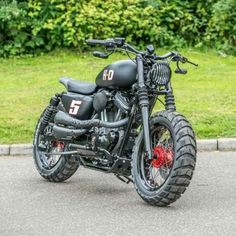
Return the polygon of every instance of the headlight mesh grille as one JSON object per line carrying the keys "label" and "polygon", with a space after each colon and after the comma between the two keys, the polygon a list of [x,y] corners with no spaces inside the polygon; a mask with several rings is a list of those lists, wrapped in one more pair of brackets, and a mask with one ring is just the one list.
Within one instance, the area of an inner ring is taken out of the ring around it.
{"label": "headlight mesh grille", "polygon": [[169,64],[166,62],[158,62],[154,64],[151,69],[148,73],[147,75],[148,79],[157,85],[161,86],[165,85],[170,81],[171,75],[171,70]]}

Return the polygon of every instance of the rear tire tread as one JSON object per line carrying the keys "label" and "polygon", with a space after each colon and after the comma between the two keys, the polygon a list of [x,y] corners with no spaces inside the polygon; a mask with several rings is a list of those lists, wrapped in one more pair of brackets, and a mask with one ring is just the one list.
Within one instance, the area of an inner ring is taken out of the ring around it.
{"label": "rear tire tread", "polygon": [[46,170],[44,166],[42,165],[37,162],[41,162],[38,157],[37,141],[36,141],[38,137],[39,127],[41,125],[41,121],[45,112],[47,108],[46,108],[39,119],[37,124],[34,139],[34,151],[33,155],[35,164],[38,171],[41,176],[45,179],[51,182],[62,182],[66,180],[72,176],[77,170],[79,166],[79,164],[75,159],[75,158],[69,155],[65,156],[64,155],[60,157],[61,159],[59,164],[58,167],[48,171],[44,171]]}

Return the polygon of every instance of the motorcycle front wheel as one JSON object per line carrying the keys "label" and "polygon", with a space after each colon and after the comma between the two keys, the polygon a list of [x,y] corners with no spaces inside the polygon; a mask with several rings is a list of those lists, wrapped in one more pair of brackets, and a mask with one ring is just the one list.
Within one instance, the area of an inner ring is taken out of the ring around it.
{"label": "motorcycle front wheel", "polygon": [[146,155],[143,137],[143,132],[140,133],[136,140],[132,156],[132,177],[134,182],[135,188],[137,192],[143,200],[152,205],[159,206],[166,206],[176,201],[186,189],[190,183],[196,163],[196,142],[194,133],[191,126],[184,116],[176,112],[162,111],[155,114],[151,119],[150,126],[150,130],[152,145],[152,159],[149,161]]}

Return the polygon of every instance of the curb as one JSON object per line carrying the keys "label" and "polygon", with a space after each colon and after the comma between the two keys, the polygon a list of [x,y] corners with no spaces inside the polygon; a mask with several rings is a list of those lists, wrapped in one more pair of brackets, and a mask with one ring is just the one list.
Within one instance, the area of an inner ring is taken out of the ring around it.
{"label": "curb", "polygon": [[14,145],[9,145],[10,153],[9,151],[10,156],[23,155],[32,155],[33,153],[33,145],[31,144],[12,144]]}
{"label": "curb", "polygon": [[[218,151],[218,140],[216,139],[203,139],[201,140],[197,140],[197,150],[200,151]],[[236,143],[236,138],[235,141]]]}
{"label": "curb", "polygon": [[[221,138],[217,139],[203,139],[197,140],[197,148],[199,152],[208,151],[236,151],[236,138]],[[14,144],[10,145],[4,144],[6,145],[0,145],[0,156],[31,156],[33,153],[33,145],[31,144]]]}
{"label": "curb", "polygon": [[0,156],[24,156],[28,155],[28,156],[33,154],[33,145],[31,144],[15,144],[9,145],[5,144],[7,145],[0,145]]}

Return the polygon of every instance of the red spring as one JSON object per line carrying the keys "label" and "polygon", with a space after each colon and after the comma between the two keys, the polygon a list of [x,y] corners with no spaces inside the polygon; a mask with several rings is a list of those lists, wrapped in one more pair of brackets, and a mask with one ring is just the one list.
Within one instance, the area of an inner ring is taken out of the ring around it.
{"label": "red spring", "polygon": [[171,168],[173,161],[173,151],[171,149],[167,149],[161,146],[156,146],[153,150],[153,159],[151,163],[152,163],[153,167],[158,168],[162,167],[162,166]]}

